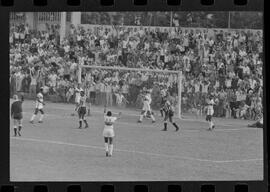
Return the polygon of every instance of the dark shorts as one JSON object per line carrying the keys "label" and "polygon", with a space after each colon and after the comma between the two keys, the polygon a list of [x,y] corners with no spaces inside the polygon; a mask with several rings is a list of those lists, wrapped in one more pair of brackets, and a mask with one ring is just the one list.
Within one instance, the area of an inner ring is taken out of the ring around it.
{"label": "dark shorts", "polygon": [[207,115],[206,117],[206,121],[211,121],[212,119],[212,115]]}
{"label": "dark shorts", "polygon": [[81,115],[85,115],[86,113],[86,107],[80,107],[78,110],[78,114]]}
{"label": "dark shorts", "polygon": [[13,119],[20,120],[21,120],[23,116],[22,117],[22,113],[17,113],[13,114]]}
{"label": "dark shorts", "polygon": [[45,114],[44,113],[43,109],[40,109],[36,108],[34,114],[37,115],[39,111],[41,114]]}
{"label": "dark shorts", "polygon": [[173,121],[172,117],[173,119],[173,113],[169,112],[165,112],[165,116],[164,119],[165,123],[168,119],[170,120],[168,121],[172,123]]}

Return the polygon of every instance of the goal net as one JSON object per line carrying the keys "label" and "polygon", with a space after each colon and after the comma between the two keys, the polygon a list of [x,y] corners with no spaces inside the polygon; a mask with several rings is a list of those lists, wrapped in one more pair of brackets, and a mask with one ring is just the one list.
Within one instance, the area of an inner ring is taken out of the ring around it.
{"label": "goal net", "polygon": [[174,104],[175,114],[177,117],[181,118],[181,101],[182,79],[182,71],[161,70],[147,69],[106,66],[96,66],[80,65],[78,72],[78,82],[82,84],[83,87],[87,88],[91,102],[96,105],[116,106],[126,108],[140,109],[142,106],[143,92],[148,91],[151,93],[152,101],[151,106],[153,111],[159,111],[161,106],[161,98],[164,93],[169,94],[171,102]]}

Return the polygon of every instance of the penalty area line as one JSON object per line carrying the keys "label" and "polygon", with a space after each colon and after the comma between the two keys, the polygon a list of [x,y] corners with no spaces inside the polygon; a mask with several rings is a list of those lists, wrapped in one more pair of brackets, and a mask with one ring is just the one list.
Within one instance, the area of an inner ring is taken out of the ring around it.
{"label": "penalty area line", "polygon": [[[151,156],[164,157],[169,158],[173,158],[185,160],[197,161],[201,162],[220,163],[231,163],[244,162],[248,162],[263,161],[263,159],[251,159],[233,160],[216,160],[204,159],[188,157],[172,155],[161,154],[148,152],[137,151],[133,150],[115,149],[114,151],[130,153],[134,153],[146,155]],[[64,145],[78,147],[89,148],[101,150],[104,150],[104,147],[99,146],[87,145],[78,144],[63,142],[59,141],[43,140],[30,138],[12,137],[10,138],[14,140],[29,141],[43,143],[55,144],[60,145]]]}

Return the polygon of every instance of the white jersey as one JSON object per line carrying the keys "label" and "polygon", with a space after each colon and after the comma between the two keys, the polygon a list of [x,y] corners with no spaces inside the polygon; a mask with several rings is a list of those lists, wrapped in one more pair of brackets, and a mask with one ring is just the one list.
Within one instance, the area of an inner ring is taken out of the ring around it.
{"label": "white jersey", "polygon": [[117,117],[104,116],[104,122],[105,124],[104,129],[113,129],[113,125],[114,123],[117,119]]}
{"label": "white jersey", "polygon": [[75,88],[75,101],[76,103],[80,103],[80,97],[81,99],[80,92],[84,90],[81,88]]}
{"label": "white jersey", "polygon": [[146,111],[151,111],[151,106],[150,105],[152,100],[150,94],[147,94],[144,98],[143,105],[143,109],[141,110]]}
{"label": "white jersey", "polygon": [[44,105],[44,101],[42,93],[38,93],[37,95],[36,104],[36,108],[39,109],[43,109]]}
{"label": "white jersey", "polygon": [[207,115],[213,115],[214,114],[214,110],[213,105],[215,104],[213,99],[212,99],[208,102],[207,111]]}
{"label": "white jersey", "polygon": [[114,137],[115,135],[113,127],[114,122],[117,120],[117,117],[104,116],[104,122],[105,124],[103,132],[103,137]]}

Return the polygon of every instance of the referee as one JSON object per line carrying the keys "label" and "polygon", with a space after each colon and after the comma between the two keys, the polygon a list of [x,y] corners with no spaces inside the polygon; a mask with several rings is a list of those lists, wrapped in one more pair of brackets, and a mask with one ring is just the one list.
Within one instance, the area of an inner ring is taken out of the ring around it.
{"label": "referee", "polygon": [[15,101],[12,103],[11,108],[11,117],[13,120],[14,130],[14,134],[15,138],[18,134],[18,136],[21,136],[21,132],[20,132],[22,128],[22,117],[23,119],[22,113],[22,109],[23,97],[21,97],[21,100],[19,100],[18,95],[14,95],[13,98]]}

